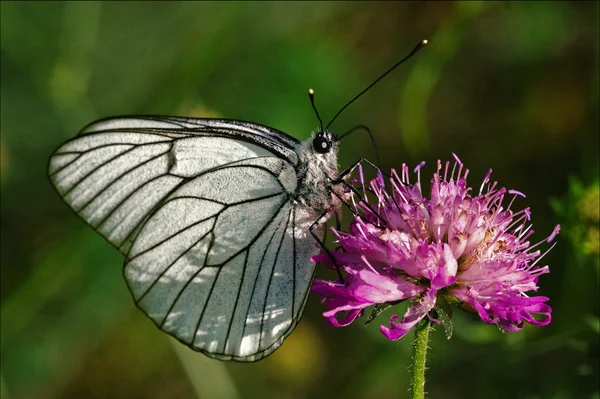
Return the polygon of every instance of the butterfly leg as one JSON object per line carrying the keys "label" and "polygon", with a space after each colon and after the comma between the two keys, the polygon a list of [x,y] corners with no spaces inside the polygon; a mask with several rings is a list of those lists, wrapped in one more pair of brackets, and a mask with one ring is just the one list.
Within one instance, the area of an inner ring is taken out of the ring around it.
{"label": "butterfly leg", "polygon": [[[355,168],[360,167],[361,162],[367,163],[378,171],[380,170],[371,162],[365,158],[361,158],[348,168],[341,173],[336,179],[332,181],[330,186],[328,186],[328,191],[335,196],[352,212],[355,217],[360,216],[353,205],[349,204],[333,187],[337,185],[344,185],[346,190],[350,191],[354,194],[358,196],[359,200],[363,202],[375,215],[379,216],[362,197],[358,190],[343,179],[353,172]],[[321,214],[309,228],[310,233],[321,248],[327,255],[331,261],[339,277],[340,283],[346,283],[341,273],[341,269],[338,265],[334,257],[325,244],[314,231],[317,226],[326,222],[328,213],[327,210]],[[340,220],[339,215],[335,212],[336,225],[336,229],[340,231]],[[362,169],[360,170],[361,181],[365,181],[362,178]]]}
{"label": "butterfly leg", "polygon": [[[371,213],[377,217],[385,225],[385,220],[372,208],[367,199],[366,191],[373,192],[371,188],[365,186],[362,165],[363,162],[369,165],[375,169],[377,173],[383,175],[379,168],[366,158],[361,158],[342,172],[336,179],[332,181],[332,186],[341,185],[345,187],[346,192],[350,192],[358,197],[359,201],[363,203],[365,207],[367,207]],[[350,175],[357,167],[359,170],[359,177],[363,190],[363,194],[360,193],[353,185],[346,181],[346,176]],[[360,215],[355,211],[356,204],[352,207],[334,190],[330,188],[331,193],[335,195],[353,213],[355,217]],[[382,180],[385,185],[385,181],[382,178]]]}
{"label": "butterfly leg", "polygon": [[[315,233],[314,229],[318,226],[325,223],[327,219],[328,212],[325,211],[316,219],[314,223],[310,226],[309,231],[317,243],[330,259],[337,273],[341,283],[346,283],[341,273],[341,268],[338,266],[336,261],[332,254],[326,246],[324,241],[320,239],[318,235]],[[340,226],[339,225],[338,217],[336,213],[336,226]]]}
{"label": "butterfly leg", "polygon": [[363,163],[367,164],[377,171],[379,173],[381,173],[385,175],[383,176],[389,177],[388,175],[383,173],[377,166],[367,159],[365,158],[360,158],[349,167],[340,173],[336,179],[335,178],[334,182],[338,182],[354,171],[359,165]]}
{"label": "butterfly leg", "polygon": [[[340,231],[341,229],[341,220],[340,216],[337,212],[334,214],[335,218],[335,222],[336,228],[335,226],[336,231]],[[337,267],[337,264],[336,267],[336,271],[338,274],[338,275],[340,282],[345,283],[345,281],[341,273],[341,268]],[[345,253],[345,251],[342,247],[342,251],[344,251]]]}

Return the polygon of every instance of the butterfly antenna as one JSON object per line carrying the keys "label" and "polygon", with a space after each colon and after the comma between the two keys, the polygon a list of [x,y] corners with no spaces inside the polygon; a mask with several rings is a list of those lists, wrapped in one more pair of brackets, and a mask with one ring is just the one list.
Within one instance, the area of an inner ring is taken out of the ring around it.
{"label": "butterfly antenna", "polygon": [[357,131],[362,130],[366,132],[369,136],[373,145],[375,153],[377,165],[377,169],[381,169],[381,163],[379,153],[375,139],[374,135],[370,129],[367,126],[363,125],[357,125],[337,138],[336,141],[339,141],[345,137]]}
{"label": "butterfly antenna", "polygon": [[326,129],[330,128],[329,127],[344,110],[351,104],[361,96],[375,85],[386,76],[399,66],[411,58],[422,48],[427,44],[428,40],[423,40],[418,43],[408,55],[399,61],[390,68],[372,83],[358,94],[338,111],[329,123],[327,124]]}
{"label": "butterfly antenna", "polygon": [[320,131],[323,132],[323,123],[321,118],[316,107],[314,97],[314,91],[311,87],[308,91],[309,98],[313,109],[319,121],[320,125]]}

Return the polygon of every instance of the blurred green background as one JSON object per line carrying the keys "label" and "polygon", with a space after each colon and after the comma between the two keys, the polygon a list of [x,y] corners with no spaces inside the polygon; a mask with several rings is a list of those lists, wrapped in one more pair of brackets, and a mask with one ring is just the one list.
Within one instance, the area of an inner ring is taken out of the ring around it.
{"label": "blurred green background", "polygon": [[[264,361],[253,364],[220,363],[193,352],[164,335],[134,306],[121,275],[122,256],[74,215],[53,190],[46,177],[46,161],[53,150],[91,120],[117,114],[169,114],[191,116],[219,116],[267,124],[303,140],[317,124],[306,93],[312,86],[321,115],[328,120],[343,104],[404,55],[421,39],[429,39],[428,47],[350,107],[331,127],[338,134],[361,122],[375,132],[384,169],[426,160],[425,174],[433,173],[435,162],[456,152],[471,171],[470,182],[476,188],[490,166],[500,184],[528,194],[518,205],[532,207],[536,242],[546,237],[557,222],[563,226],[557,247],[545,258],[552,273],[541,277],[539,294],[551,297],[553,324],[544,328],[528,327],[522,333],[505,334],[469,315],[456,314],[454,337],[448,342],[440,328],[434,332],[430,352],[427,390],[430,398],[599,398],[598,198],[599,154],[599,2],[391,2],[257,3],[1,2],[1,296],[1,398],[327,398],[407,398],[410,337],[391,343],[379,334],[377,324],[336,329],[326,325],[318,297],[310,297],[302,323],[280,349]],[[362,156],[375,159],[368,137],[357,134],[342,143],[340,164],[343,168]],[[332,277],[326,270],[319,270],[319,277]]]}

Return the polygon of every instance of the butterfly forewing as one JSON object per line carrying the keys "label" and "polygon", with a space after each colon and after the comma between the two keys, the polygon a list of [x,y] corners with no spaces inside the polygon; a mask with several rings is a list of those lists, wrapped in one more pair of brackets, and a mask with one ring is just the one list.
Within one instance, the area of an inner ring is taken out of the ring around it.
{"label": "butterfly forewing", "polygon": [[299,205],[292,197],[298,180],[294,166],[298,163],[297,141],[284,134],[262,126],[233,121],[165,117],[161,118],[134,117],[107,119],[88,126],[81,135],[60,147],[50,159],[49,172],[51,180],[65,201],[89,224],[126,255],[124,274],[136,304],[162,329],[194,349],[220,359],[248,361],[258,360],[274,351],[291,332],[300,318],[314,270],[309,258],[318,251],[308,229],[318,215],[308,207]]}

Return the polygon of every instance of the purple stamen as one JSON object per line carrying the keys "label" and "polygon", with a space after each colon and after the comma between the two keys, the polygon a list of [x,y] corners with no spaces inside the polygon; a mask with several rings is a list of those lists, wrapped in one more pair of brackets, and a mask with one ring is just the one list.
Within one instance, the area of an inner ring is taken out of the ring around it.
{"label": "purple stamen", "polygon": [[444,176],[443,181],[447,181],[447,175],[450,162],[448,161],[446,161],[445,165]]}
{"label": "purple stamen", "polygon": [[534,267],[540,260],[554,248],[557,244],[558,243],[555,243],[540,256],[531,264],[530,268]]}
{"label": "purple stamen", "polygon": [[561,224],[557,224],[554,229],[550,236],[547,238],[546,242],[550,243],[551,242],[553,241],[556,236],[557,236],[560,231],[561,226],[559,225]]}
{"label": "purple stamen", "polygon": [[489,182],[492,171],[491,167],[486,174],[481,185],[479,190],[479,194],[481,194],[485,185],[485,184]]}
{"label": "purple stamen", "polygon": [[522,197],[522,198],[526,198],[526,195],[523,193],[517,190],[510,189],[509,191],[508,189],[508,194],[509,194]]}
{"label": "purple stamen", "polygon": [[414,173],[418,173],[420,170],[426,163],[427,162],[423,161],[421,162],[415,167],[413,171]]}
{"label": "purple stamen", "polygon": [[364,176],[363,171],[362,164],[359,163],[358,166],[359,179],[362,187],[364,200],[367,202],[368,202],[368,198],[366,192],[364,180]]}

